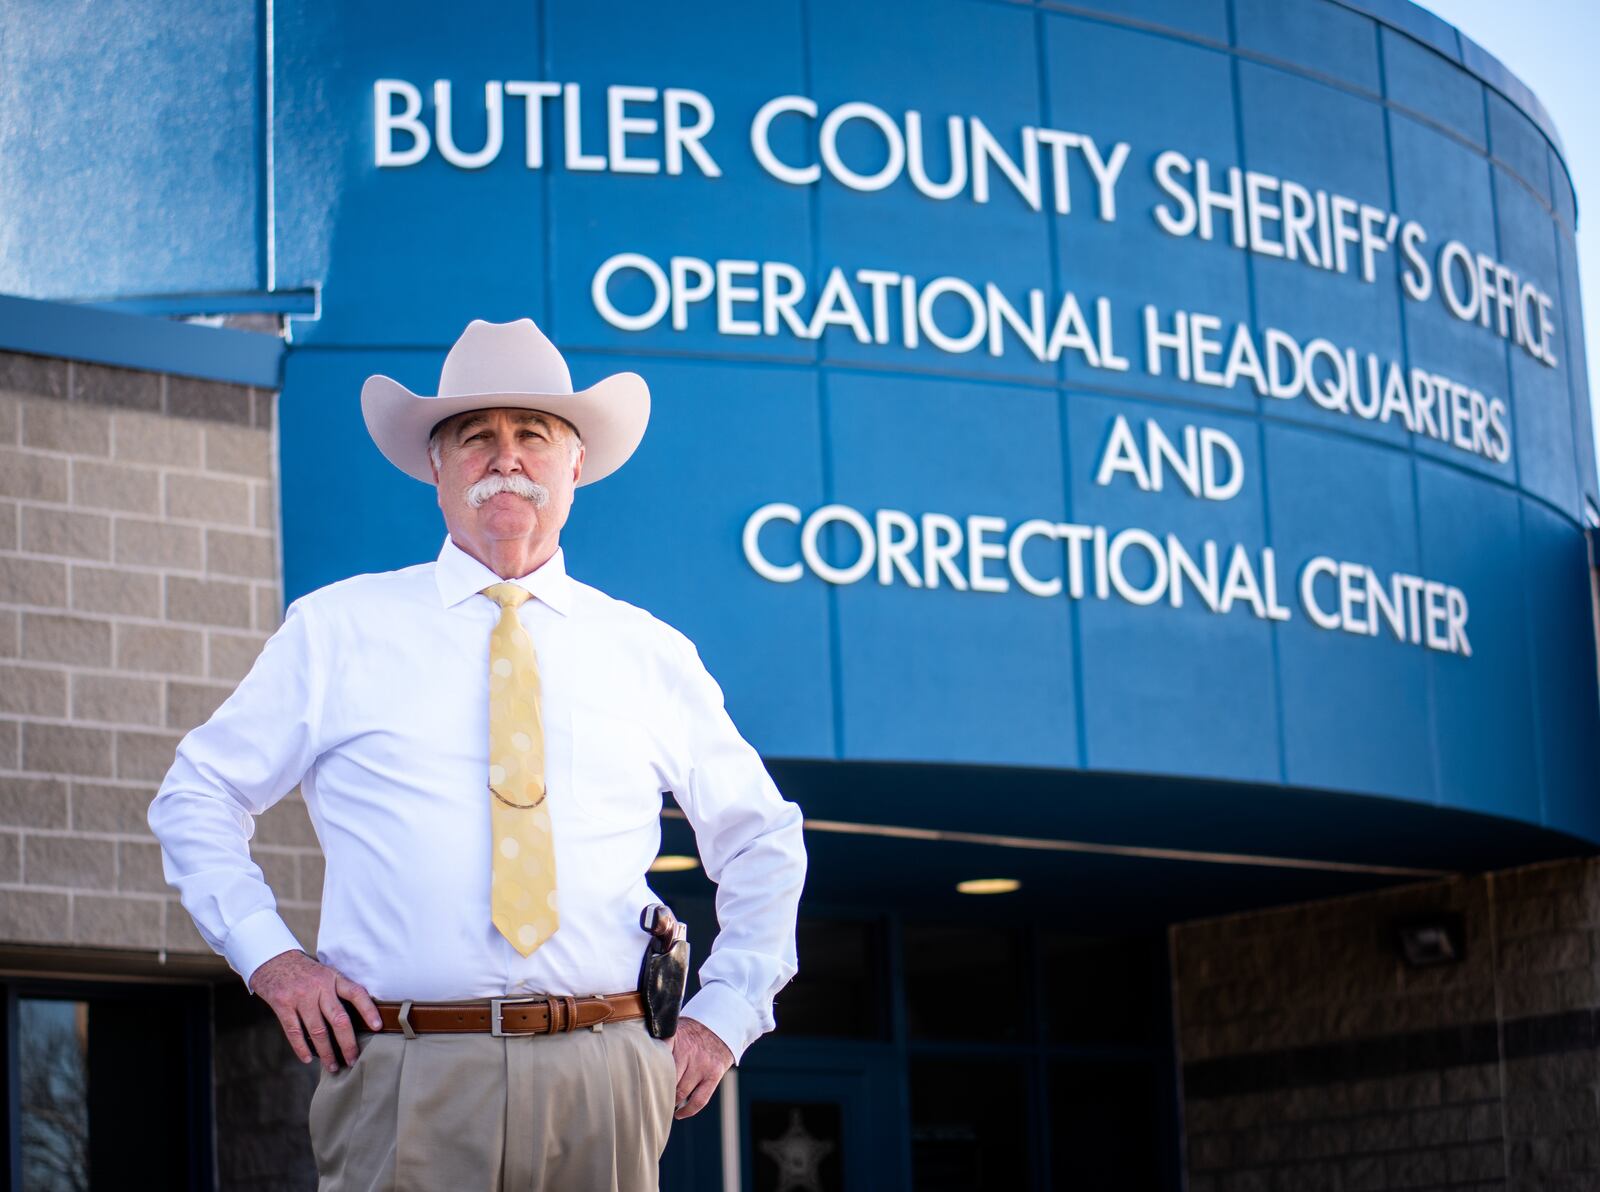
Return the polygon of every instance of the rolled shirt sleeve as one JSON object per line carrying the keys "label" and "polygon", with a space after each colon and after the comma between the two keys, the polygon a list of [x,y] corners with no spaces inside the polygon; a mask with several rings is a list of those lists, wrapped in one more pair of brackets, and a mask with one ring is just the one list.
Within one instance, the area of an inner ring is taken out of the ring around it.
{"label": "rolled shirt sleeve", "polygon": [[716,907],[720,931],[699,971],[700,987],[681,1012],[702,1023],[726,1043],[737,1062],[753,1040],[774,1028],[773,997],[797,972],[795,933],[798,903],[807,867],[800,808],[780,795],[756,750],[743,739],[727,713],[721,689],[706,670],[694,646],[685,639],[679,697],[689,752],[689,771],[678,800],[695,834],[706,875],[717,884]]}
{"label": "rolled shirt sleeve", "polygon": [[298,600],[231,696],[200,726],[186,734],[148,812],[148,821],[161,846],[166,880],[175,887],[202,936],[247,983],[265,960],[301,946],[277,912],[275,897],[248,851],[255,819],[296,786],[317,757],[321,696],[312,617]]}

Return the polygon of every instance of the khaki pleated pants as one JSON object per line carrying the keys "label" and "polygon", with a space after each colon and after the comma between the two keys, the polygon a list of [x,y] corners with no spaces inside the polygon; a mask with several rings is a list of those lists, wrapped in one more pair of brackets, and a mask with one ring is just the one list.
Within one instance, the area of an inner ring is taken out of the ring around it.
{"label": "khaki pleated pants", "polygon": [[311,1103],[309,1126],[322,1192],[644,1192],[658,1188],[658,1164],[670,1130],[675,1102],[675,1065],[668,1043],[650,1037],[641,1021],[631,1020],[550,1036],[497,1038],[485,1034],[361,1035],[357,1064],[333,1074],[323,1073]]}

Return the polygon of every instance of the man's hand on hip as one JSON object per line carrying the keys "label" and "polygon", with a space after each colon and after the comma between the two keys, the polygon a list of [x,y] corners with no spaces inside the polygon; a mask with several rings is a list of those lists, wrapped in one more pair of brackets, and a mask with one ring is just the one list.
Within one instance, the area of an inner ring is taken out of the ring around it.
{"label": "man's hand on hip", "polygon": [[676,1033],[669,1041],[672,1048],[677,1070],[676,1095],[678,1106],[674,1114],[675,1119],[685,1119],[698,1113],[708,1102],[733,1060],[732,1052],[721,1039],[707,1027],[692,1018],[680,1017]]}
{"label": "man's hand on hip", "polygon": [[298,950],[283,952],[260,965],[252,975],[251,990],[273,1009],[296,1056],[304,1063],[312,1061],[312,1048],[328,1072],[336,1072],[335,1042],[347,1065],[353,1065],[359,1054],[350,1017],[339,999],[351,1002],[374,1031],[381,1029],[381,1018],[366,989]]}

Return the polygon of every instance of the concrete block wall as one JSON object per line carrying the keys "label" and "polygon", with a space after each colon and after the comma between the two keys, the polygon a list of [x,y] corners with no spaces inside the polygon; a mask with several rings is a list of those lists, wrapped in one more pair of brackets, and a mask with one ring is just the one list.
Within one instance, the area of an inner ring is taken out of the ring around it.
{"label": "concrete block wall", "polygon": [[[144,814],[184,732],[205,719],[242,677],[281,616],[274,440],[274,392],[244,386],[20,354],[0,353],[0,944],[69,945],[141,951],[210,953],[165,881]],[[292,796],[259,820],[252,848],[292,929],[312,946],[321,884],[321,856],[302,803]]]}
{"label": "concrete block wall", "polygon": [[[1172,932],[1175,1012],[1183,1079],[1185,1148],[1190,1192],[1438,1189],[1574,1190],[1600,1187],[1600,859],[1588,858],[1420,885],[1324,902],[1182,925]],[[1451,965],[1411,969],[1396,953],[1394,921],[1442,911],[1462,917],[1465,959]]]}
{"label": "concrete block wall", "polygon": [[216,1129],[217,1187],[232,1192],[314,1192],[318,1181],[307,1128],[310,1104],[321,1070],[320,1065],[302,1065],[293,1057],[275,1017],[237,981],[220,984],[214,992],[212,1056]]}

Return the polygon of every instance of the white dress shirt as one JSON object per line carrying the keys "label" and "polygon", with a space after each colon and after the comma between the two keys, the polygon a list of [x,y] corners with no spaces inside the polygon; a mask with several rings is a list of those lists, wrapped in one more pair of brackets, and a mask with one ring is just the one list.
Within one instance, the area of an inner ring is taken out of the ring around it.
{"label": "white dress shirt", "polygon": [[555,842],[560,928],[527,958],[520,955],[491,924],[487,666],[490,635],[501,609],[480,591],[500,579],[447,538],[436,562],[339,581],[296,600],[249,673],[208,722],[185,736],[148,816],[163,849],[165,872],[204,937],[247,982],[259,964],[297,945],[247,847],[256,817],[299,784],[327,861],[317,955],[383,1000],[449,1000],[534,992],[581,995],[634,990],[647,937],[639,926],[640,910],[656,900],[645,873],[659,849],[663,792],[671,791],[693,827],[706,873],[718,886],[719,935],[699,970],[701,987],[683,1009],[725,1041],[735,1057],[773,1024],[772,997],[796,973],[795,919],[806,864],[799,808],[781,797],[754,749],[739,735],[691,641],[647,613],[567,576],[561,551],[517,583],[533,595],[516,612],[537,651],[546,749],[546,777]]}

